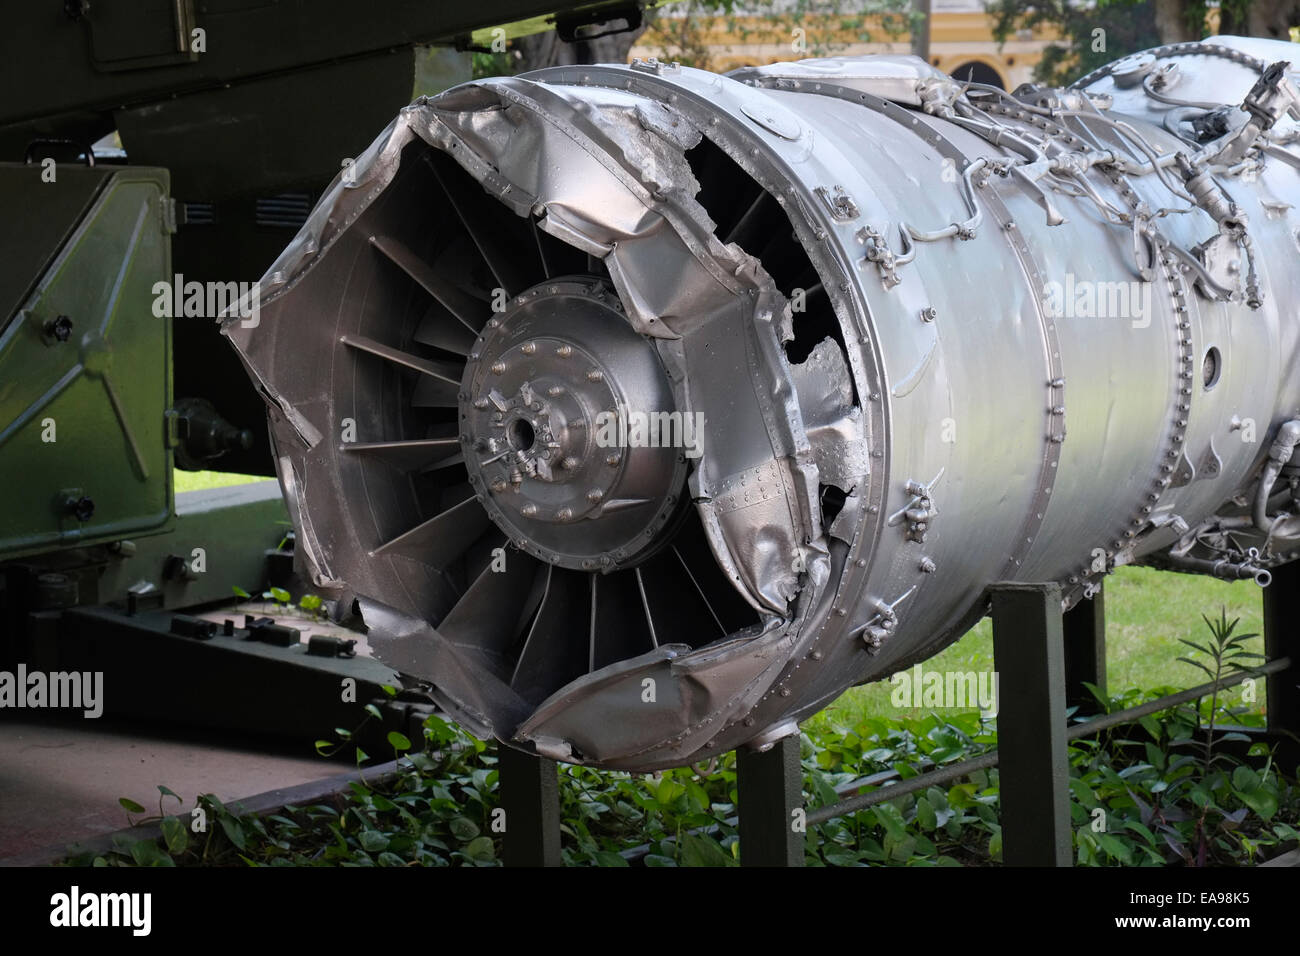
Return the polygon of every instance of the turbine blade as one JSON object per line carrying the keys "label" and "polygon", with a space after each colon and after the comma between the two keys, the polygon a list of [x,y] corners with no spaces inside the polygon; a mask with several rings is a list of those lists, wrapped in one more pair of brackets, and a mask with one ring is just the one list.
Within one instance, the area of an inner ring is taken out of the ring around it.
{"label": "turbine blade", "polygon": [[373,456],[403,471],[410,471],[433,465],[460,454],[460,442],[454,438],[430,439],[365,443],[344,443],[340,447],[344,453]]}
{"label": "turbine blade", "polygon": [[457,355],[468,356],[474,348],[475,335],[440,304],[433,301],[413,336],[416,341]]}
{"label": "turbine blade", "polygon": [[517,253],[504,247],[500,238],[507,234],[495,228],[504,208],[495,202],[489,208],[481,201],[487,197],[479,190],[480,199],[467,191],[451,189],[430,153],[426,153],[425,158],[447,196],[454,211],[499,285],[511,296],[522,292],[532,284],[521,266],[521,258]]}
{"label": "turbine blade", "polygon": [[480,301],[462,291],[452,283],[447,281],[422,259],[417,256],[398,240],[390,236],[376,235],[368,239],[374,247],[415,281],[462,323],[469,330],[477,335],[488,319],[488,311]]}
{"label": "turbine blade", "polygon": [[589,616],[590,586],[583,572],[548,566],[545,577],[545,589],[511,679],[511,687],[532,703],[538,703],[562,686],[584,675],[588,667],[588,649],[582,639],[584,619]]}
{"label": "turbine blade", "polygon": [[511,552],[500,570],[490,566],[480,574],[448,615],[437,627],[439,633],[455,644],[489,652],[496,655],[505,655],[513,649],[541,599],[541,593],[531,587],[539,567],[537,560],[522,552]]}
{"label": "turbine blade", "polygon": [[413,370],[456,388],[461,384],[459,370],[453,365],[426,359],[376,341],[367,337],[349,333],[341,336],[340,341],[350,348],[368,353]]}
{"label": "turbine blade", "polygon": [[466,551],[489,526],[490,520],[479,502],[473,496],[460,502],[369,552],[372,558],[399,555],[439,568],[446,568]]}

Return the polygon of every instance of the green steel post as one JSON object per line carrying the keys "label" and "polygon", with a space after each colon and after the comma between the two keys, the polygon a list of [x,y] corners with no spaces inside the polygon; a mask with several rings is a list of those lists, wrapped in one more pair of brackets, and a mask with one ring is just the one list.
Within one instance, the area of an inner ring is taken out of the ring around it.
{"label": "green steel post", "polygon": [[739,830],[741,861],[743,866],[796,867],[804,865],[805,826],[803,822],[802,775],[800,761],[800,736],[796,734],[782,739],[765,752],[742,746],[737,752],[737,767],[739,798]]}
{"label": "green steel post", "polygon": [[1070,866],[1071,856],[1062,610],[1059,585],[1003,583],[992,587],[995,668],[998,674],[998,734],[1003,856],[1004,864],[1015,866]]}
{"label": "green steel post", "polygon": [[503,846],[503,863],[513,867],[561,866],[558,766],[555,761],[499,745],[499,781],[502,807],[505,811]]}
{"label": "green steel post", "polygon": [[1106,661],[1104,593],[1100,588],[1092,600],[1082,600],[1072,609],[1065,613],[1063,621],[1067,707],[1077,707],[1080,715],[1092,715],[1099,712],[1098,702],[1083,684],[1091,683],[1104,693],[1106,688]]}
{"label": "green steel post", "polygon": [[1263,615],[1264,653],[1268,660],[1290,657],[1293,662],[1289,668],[1268,676],[1266,684],[1267,702],[1267,728],[1278,744],[1280,759],[1289,758],[1291,766],[1300,755],[1294,735],[1300,735],[1300,563],[1293,562],[1272,570],[1272,583],[1263,591]]}

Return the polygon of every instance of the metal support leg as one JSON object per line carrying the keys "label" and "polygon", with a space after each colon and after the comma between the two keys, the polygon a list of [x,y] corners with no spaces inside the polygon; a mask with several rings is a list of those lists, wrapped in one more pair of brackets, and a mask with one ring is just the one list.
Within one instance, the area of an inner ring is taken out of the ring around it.
{"label": "metal support leg", "polygon": [[556,762],[500,745],[498,749],[501,804],[505,812],[505,831],[503,839],[503,861],[506,866],[561,866],[558,771]]}
{"label": "metal support leg", "polygon": [[795,867],[804,865],[805,829],[803,825],[802,773],[800,763],[800,737],[796,735],[780,739],[769,751],[761,752],[743,747],[737,751],[737,765],[739,800],[739,834],[742,865]]}
{"label": "metal support leg", "polygon": [[1101,708],[1094,696],[1083,686],[1085,682],[1097,686],[1104,694],[1106,687],[1106,663],[1104,594],[1100,589],[1092,600],[1082,600],[1063,616],[1066,692],[1066,707],[1077,707],[1079,715],[1095,715]]}
{"label": "metal support leg", "polygon": [[998,679],[998,725],[1003,863],[1015,866],[1070,866],[1071,858],[1064,664],[1061,594],[1057,584],[1008,584],[995,585],[992,590],[994,655]]}
{"label": "metal support leg", "polygon": [[1271,735],[1277,734],[1279,757],[1286,754],[1292,766],[1300,753],[1300,745],[1287,733],[1300,735],[1300,563],[1293,562],[1272,570],[1273,581],[1263,592],[1264,653],[1268,660],[1289,656],[1293,662],[1289,668],[1268,676],[1266,685],[1267,729]]}

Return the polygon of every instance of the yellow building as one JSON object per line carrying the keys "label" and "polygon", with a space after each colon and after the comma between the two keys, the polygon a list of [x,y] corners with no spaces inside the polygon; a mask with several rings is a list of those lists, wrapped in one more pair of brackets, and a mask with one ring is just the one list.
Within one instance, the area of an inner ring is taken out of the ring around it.
{"label": "yellow building", "polygon": [[[870,53],[911,53],[910,35],[878,17],[868,18],[861,29],[842,29],[839,16],[809,16],[799,25],[787,13],[778,18],[778,27],[757,8],[725,17],[689,16],[690,4],[674,3],[658,8],[655,21],[632,49],[631,56],[681,59],[718,71],[820,55],[858,55]],[[930,63],[955,77],[993,84],[1009,90],[1032,80],[1033,69],[1056,34],[1045,31],[1020,31],[1000,46],[992,35],[993,18],[985,12],[983,0],[933,0],[930,27]],[[793,8],[791,3],[777,1],[777,10]],[[859,36],[865,31],[871,39],[864,43]]]}

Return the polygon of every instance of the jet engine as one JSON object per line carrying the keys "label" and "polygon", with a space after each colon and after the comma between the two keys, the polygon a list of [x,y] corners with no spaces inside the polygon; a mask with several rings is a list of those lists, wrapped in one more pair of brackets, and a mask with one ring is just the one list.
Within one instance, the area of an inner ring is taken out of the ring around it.
{"label": "jet engine", "polygon": [[358,602],[375,656],[418,681],[467,729],[558,760],[639,771],[683,765],[741,745],[774,742],[853,685],[883,678],[943,649],[984,615],[993,582],[1060,582],[1067,607],[1093,596],[1107,572],[1133,562],[1259,582],[1300,551],[1300,328],[1293,306],[1300,298],[1300,103],[1288,43],[1222,38],[1160,48],[1113,63],[1066,89],[1003,90],[954,80],[913,57],[876,56],[781,63],[719,75],[661,62],[565,67],[465,84],[410,105],[341,173],[260,285],[258,308],[223,321],[264,399],[301,560],[316,587]]}

